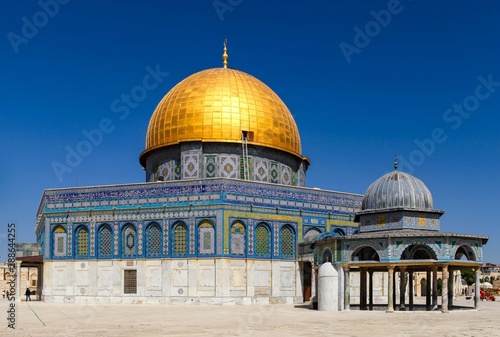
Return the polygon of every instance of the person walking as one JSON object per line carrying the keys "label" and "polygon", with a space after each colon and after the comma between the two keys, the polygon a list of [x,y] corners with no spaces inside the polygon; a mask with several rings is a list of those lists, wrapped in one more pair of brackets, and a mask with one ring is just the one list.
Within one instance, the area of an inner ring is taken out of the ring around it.
{"label": "person walking", "polygon": [[27,288],[25,293],[26,297],[26,301],[29,301],[27,300],[31,301],[31,296],[30,298],[31,293],[29,288]]}

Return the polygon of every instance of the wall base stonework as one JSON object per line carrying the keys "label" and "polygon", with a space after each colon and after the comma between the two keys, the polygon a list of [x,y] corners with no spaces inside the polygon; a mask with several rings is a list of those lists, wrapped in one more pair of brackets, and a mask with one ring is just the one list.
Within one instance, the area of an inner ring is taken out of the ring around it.
{"label": "wall base stonework", "polygon": [[[292,304],[302,302],[302,281],[295,272],[298,268],[298,261],[278,261],[243,259],[209,258],[202,259],[81,260],[49,261],[44,262],[45,281],[42,298],[45,302],[58,303],[80,303],[181,304],[249,305],[258,304]],[[125,293],[125,274],[126,270],[136,270],[136,289],[134,293]]]}

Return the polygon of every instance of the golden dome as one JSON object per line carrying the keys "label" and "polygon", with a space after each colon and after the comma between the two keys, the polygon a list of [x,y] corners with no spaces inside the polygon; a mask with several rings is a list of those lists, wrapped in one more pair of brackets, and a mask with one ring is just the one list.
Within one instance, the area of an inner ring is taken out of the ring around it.
{"label": "golden dome", "polygon": [[198,72],[186,78],[169,91],[160,102],[152,115],[148,128],[146,138],[146,149],[140,156],[140,160],[143,167],[148,153],[153,150],[162,147],[189,141],[241,143],[242,131],[253,132],[253,140],[249,136],[249,144],[254,144],[286,151],[302,158],[300,138],[297,126],[290,112],[279,96],[260,80],[244,72],[228,68],[213,68]]}

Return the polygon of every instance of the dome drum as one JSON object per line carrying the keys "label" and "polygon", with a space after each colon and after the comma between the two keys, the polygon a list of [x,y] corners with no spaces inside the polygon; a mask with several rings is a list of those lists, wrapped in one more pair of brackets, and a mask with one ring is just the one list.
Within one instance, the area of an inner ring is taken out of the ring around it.
{"label": "dome drum", "polygon": [[[241,145],[230,143],[216,143],[187,142],[154,150],[149,154],[146,167],[147,181],[170,181],[192,179],[218,178],[245,179],[242,175],[242,166],[243,158]],[[305,186],[305,173],[309,162],[303,162],[295,156],[285,152],[260,146],[248,145],[248,175],[247,180],[295,186]]]}

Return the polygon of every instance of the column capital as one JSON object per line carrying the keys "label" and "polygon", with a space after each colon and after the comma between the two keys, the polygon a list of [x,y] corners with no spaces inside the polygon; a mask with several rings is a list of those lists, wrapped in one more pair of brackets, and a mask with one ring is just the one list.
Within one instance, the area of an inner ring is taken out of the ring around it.
{"label": "column capital", "polygon": [[405,272],[407,268],[407,266],[405,265],[401,266],[399,266],[399,269],[403,272]]}
{"label": "column capital", "polygon": [[388,265],[387,267],[389,271],[393,272],[395,268],[395,266],[393,265]]}

